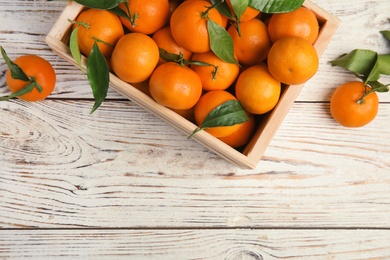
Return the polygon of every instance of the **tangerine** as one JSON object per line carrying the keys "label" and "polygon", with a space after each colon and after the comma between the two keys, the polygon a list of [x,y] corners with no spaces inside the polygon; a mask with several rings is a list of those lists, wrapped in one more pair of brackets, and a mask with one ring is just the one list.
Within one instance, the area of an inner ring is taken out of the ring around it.
{"label": "tangerine", "polygon": [[193,61],[199,61],[214,65],[214,66],[191,65],[191,67],[199,76],[202,82],[203,90],[207,91],[214,90],[224,90],[228,88],[236,79],[239,73],[240,68],[237,64],[231,63],[224,61],[217,56],[211,51],[204,53],[195,53],[192,58]]}
{"label": "tangerine", "polygon": [[288,36],[296,36],[301,37],[307,40],[312,44],[314,43],[318,36],[319,32],[319,24],[314,12],[304,7],[301,7],[291,12],[281,13],[272,15],[269,21],[268,27],[268,31],[272,42],[276,42],[279,39]]}
{"label": "tangerine", "polygon": [[123,80],[130,83],[138,83],[148,79],[156,67],[159,60],[159,50],[157,45],[150,36],[140,33],[129,33],[121,37],[117,43],[112,54],[111,61],[112,69],[117,76]]}
{"label": "tangerine", "polygon": [[228,27],[228,32],[233,40],[234,48],[234,52],[237,57],[238,63],[249,66],[257,64],[265,60],[267,56],[272,44],[267,31],[267,26],[259,19],[256,18],[245,22],[240,23],[240,34],[235,26]]}
{"label": "tangerine", "polygon": [[269,52],[267,62],[269,71],[274,78],[283,83],[289,85],[295,85],[304,83],[312,77],[317,72],[319,64],[318,55],[315,48],[306,40],[300,37],[294,36],[287,36],[280,39],[273,44]]}
{"label": "tangerine", "polygon": [[275,107],[279,100],[281,91],[281,83],[274,78],[269,72],[267,66],[264,64],[252,66],[243,71],[238,78],[235,87],[235,93],[237,98],[240,102],[244,109],[250,113],[255,114],[262,114],[266,113],[270,111]]}
{"label": "tangerine", "polygon": [[198,101],[202,93],[202,84],[198,75],[192,70],[186,66],[182,66],[174,62],[168,62],[160,65],[155,69],[149,80],[149,88],[152,98],[158,103],[169,108],[179,110],[186,110],[192,108]]}
{"label": "tangerine", "polygon": [[[224,90],[214,90],[203,94],[195,106],[194,111],[195,120],[198,126],[201,126],[203,122],[210,112],[217,107],[227,101],[232,100],[237,100],[233,95],[228,92]],[[206,128],[205,131],[217,138],[225,137],[235,132],[240,126],[240,124],[236,124],[231,126],[220,126],[216,127]]]}
{"label": "tangerine", "polygon": [[[52,66],[48,61],[41,57],[34,55],[23,55],[14,60],[14,63],[18,65],[29,78],[35,80],[42,88],[42,92],[39,92],[35,86],[31,92],[18,96],[19,99],[32,102],[42,100],[52,93],[54,89],[56,81],[56,74]],[[9,69],[6,73],[6,83],[10,91],[13,93],[20,90],[25,87],[29,82],[17,79],[12,78],[10,71]]]}
{"label": "tangerine", "polygon": [[78,33],[77,33],[80,52],[87,56],[88,56],[95,42],[97,42],[100,51],[106,58],[110,56],[113,51],[114,47],[117,42],[124,34],[123,26],[118,16],[109,11],[105,10],[93,9],[87,9],[79,14],[72,28],[78,27]]}
{"label": "tangerine", "polygon": [[[179,55],[181,52],[185,60],[190,60],[192,56],[192,52],[191,52],[184,48],[178,45],[173,38],[171,32],[169,24],[168,26],[163,27],[153,34],[152,39],[157,43],[158,47],[170,53],[173,53]],[[161,58],[160,58],[159,62],[160,64],[166,62],[166,61]]]}
{"label": "tangerine", "polygon": [[248,143],[254,131],[255,127],[255,118],[252,114],[248,114],[249,120],[239,125],[239,127],[236,131],[231,134],[227,136],[218,138],[220,140],[232,147],[234,148],[238,148]]}
{"label": "tangerine", "polygon": [[215,8],[207,9],[211,6],[211,2],[200,0],[198,1],[186,1],[179,5],[173,12],[170,20],[170,24],[172,35],[175,40],[179,45],[192,52],[200,52],[198,53],[206,52],[210,50],[209,36],[207,26],[208,18],[223,27],[224,26],[224,22],[219,12]]}
{"label": "tangerine", "polygon": [[121,20],[124,26],[132,32],[138,32],[146,34],[152,34],[167,24],[169,20],[170,14],[170,5],[168,0],[150,0],[146,1],[142,0],[131,0],[119,4],[119,8],[123,10],[129,17],[120,17]]}
{"label": "tangerine", "polygon": [[367,93],[372,89],[361,82],[356,81],[350,82],[338,86],[332,95],[330,102],[330,111],[333,118],[344,127],[361,127],[371,122],[376,116],[378,112],[379,101],[376,92]]}

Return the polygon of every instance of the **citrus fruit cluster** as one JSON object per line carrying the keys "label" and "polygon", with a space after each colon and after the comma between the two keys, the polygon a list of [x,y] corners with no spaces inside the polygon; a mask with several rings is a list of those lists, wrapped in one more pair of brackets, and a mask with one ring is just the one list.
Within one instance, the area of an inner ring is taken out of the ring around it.
{"label": "citrus fruit cluster", "polygon": [[[312,11],[303,7],[287,13],[273,14],[264,14],[249,6],[238,16],[234,16],[235,10],[231,1],[226,1],[227,7],[234,14],[230,18],[223,14],[208,0],[153,0],[149,1],[133,0],[119,4],[120,13],[125,13],[126,17],[106,10],[88,9],[82,12],[73,24],[79,27],[78,39],[81,52],[88,57],[95,42],[108,62],[110,70],[122,80],[134,85],[143,84],[147,86],[147,92],[156,102],[173,110],[191,120],[206,131],[233,147],[241,147],[247,143],[254,131],[257,115],[268,113],[277,105],[284,85],[295,85],[304,83],[314,75],[318,68],[318,57],[313,45],[319,33],[319,25],[316,17]],[[233,46],[230,60],[220,53],[228,52],[223,39],[215,45],[221,49],[217,53],[211,44],[219,34],[227,35]],[[246,119],[237,121],[234,114],[238,114],[235,103],[239,104]],[[204,122],[213,112],[216,116],[213,120],[214,124],[203,127]]]}

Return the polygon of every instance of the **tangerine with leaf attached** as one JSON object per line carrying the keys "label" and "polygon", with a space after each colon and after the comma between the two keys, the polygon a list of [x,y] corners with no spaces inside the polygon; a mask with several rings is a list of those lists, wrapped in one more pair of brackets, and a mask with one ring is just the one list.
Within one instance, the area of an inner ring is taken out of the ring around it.
{"label": "tangerine with leaf attached", "polygon": [[110,56],[113,51],[114,47],[117,42],[124,34],[123,26],[118,16],[109,11],[105,10],[93,9],[87,9],[79,14],[74,23],[72,28],[78,27],[78,34],[77,32],[79,46],[80,50],[85,56],[89,56],[89,54],[95,42],[97,42],[100,51],[106,58]]}
{"label": "tangerine with leaf attached", "polygon": [[[227,101],[233,100],[237,100],[235,96],[225,90],[214,90],[203,94],[195,106],[194,112],[195,120],[198,126],[201,126],[205,119],[214,109],[222,104]],[[230,135],[236,131],[240,126],[240,124],[236,124],[229,126],[219,126],[203,129],[207,132],[217,138],[224,137]]]}
{"label": "tangerine with leaf attached", "polygon": [[[17,64],[28,77],[36,82],[42,87],[42,93],[35,86],[31,92],[18,96],[18,98],[27,101],[39,101],[44,99],[51,94],[54,89],[56,82],[56,75],[55,71],[50,63],[45,59],[39,56],[33,55],[23,55],[14,60],[14,63]],[[6,74],[6,83],[11,92],[14,93],[20,90],[25,87],[30,82],[18,79],[14,79],[11,74],[9,69]]]}
{"label": "tangerine with leaf attached", "polygon": [[361,127],[369,123],[374,120],[378,112],[379,101],[376,92],[372,92],[370,87],[362,82],[356,81],[352,82],[348,82],[337,87],[332,96],[330,102],[330,111],[333,118],[344,127]]}
{"label": "tangerine with leaf attached", "polygon": [[122,9],[129,17],[120,17],[121,20],[124,26],[132,32],[137,32],[147,34],[151,34],[163,27],[168,23],[170,15],[170,5],[168,0],[150,0],[146,1],[142,0],[130,0],[132,1],[127,1],[120,4],[118,8]]}
{"label": "tangerine with leaf attached", "polygon": [[204,53],[195,53],[192,58],[193,61],[198,61],[206,63],[211,65],[191,65],[191,68],[200,76],[203,86],[203,90],[207,91],[214,90],[224,90],[228,88],[236,79],[239,74],[240,67],[237,64],[224,61],[218,57],[211,51]]}
{"label": "tangerine with leaf attached", "polygon": [[209,19],[223,27],[224,26],[224,22],[219,12],[215,8],[211,8],[211,2],[200,0],[198,1],[186,1],[179,5],[173,12],[170,20],[170,24],[172,35],[175,40],[179,45],[192,52],[204,53],[210,50],[210,39],[208,31],[207,23]]}
{"label": "tangerine with leaf attached", "polygon": [[[179,46],[173,38],[171,32],[170,27],[169,25],[160,29],[156,32],[153,34],[152,39],[157,43],[158,47],[169,53],[177,54],[178,55],[182,54],[184,59],[186,60],[190,60],[192,56],[192,52],[186,49],[181,46]],[[165,62],[161,57],[159,63],[163,63]]]}
{"label": "tangerine with leaf attached", "polygon": [[237,57],[237,59],[240,64],[249,66],[257,64],[265,60],[267,56],[272,44],[268,34],[267,27],[261,20],[255,18],[246,22],[240,23],[240,33],[238,32],[238,28],[234,26],[228,27],[228,32],[233,39],[234,47],[234,52]]}

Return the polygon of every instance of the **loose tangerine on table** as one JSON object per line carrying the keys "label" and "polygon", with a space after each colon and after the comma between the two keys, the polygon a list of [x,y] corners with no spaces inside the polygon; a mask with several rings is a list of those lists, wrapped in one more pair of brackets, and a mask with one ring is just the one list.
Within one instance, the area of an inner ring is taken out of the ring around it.
{"label": "loose tangerine on table", "polygon": [[[43,100],[49,96],[53,91],[55,87],[56,81],[56,74],[54,69],[50,63],[45,59],[39,56],[35,55],[23,55],[14,60],[14,63],[18,65],[22,70],[29,78],[33,78],[42,88],[42,92],[39,92],[35,86],[31,92],[16,97],[22,100],[33,102]],[[14,93],[20,90],[30,83],[30,82],[17,79],[13,78],[9,69],[6,73],[6,83],[10,91]]]}
{"label": "loose tangerine on table", "polygon": [[349,82],[338,86],[332,95],[330,102],[330,111],[333,118],[341,125],[347,127],[362,127],[374,120],[378,112],[379,100],[376,92],[372,92],[366,95],[371,88],[369,86],[365,86],[362,82],[354,81],[356,82]]}

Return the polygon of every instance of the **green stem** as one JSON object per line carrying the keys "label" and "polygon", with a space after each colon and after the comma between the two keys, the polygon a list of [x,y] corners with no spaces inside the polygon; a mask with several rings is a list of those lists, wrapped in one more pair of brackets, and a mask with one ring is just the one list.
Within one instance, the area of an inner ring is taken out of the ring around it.
{"label": "green stem", "polygon": [[132,16],[131,14],[128,1],[125,1],[126,8],[127,12],[128,19],[130,22],[132,26],[137,26],[136,21],[139,17],[138,13],[134,13]]}
{"label": "green stem", "polygon": [[114,45],[110,43],[107,42],[95,37],[96,36],[92,36],[90,37],[96,41],[96,42],[100,42],[105,44],[113,48],[114,48]]}
{"label": "green stem", "polygon": [[84,21],[79,22],[79,21],[68,19],[69,22],[78,26],[82,26],[87,29],[91,28],[90,27],[90,25]]}
{"label": "green stem", "polygon": [[208,18],[208,15],[209,11],[215,8],[224,2],[222,1],[218,1],[218,2],[210,6],[209,7],[205,6],[207,9],[201,13],[201,17],[204,18]]}
{"label": "green stem", "polygon": [[[364,84],[365,88],[365,90],[362,96],[357,102],[359,104],[364,104],[364,98],[370,94],[377,91],[380,88],[375,88],[375,87],[373,88],[368,85],[369,84]],[[370,89],[368,92],[367,89],[370,88]]]}

